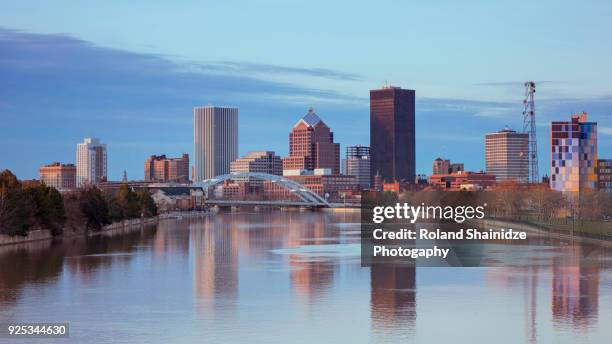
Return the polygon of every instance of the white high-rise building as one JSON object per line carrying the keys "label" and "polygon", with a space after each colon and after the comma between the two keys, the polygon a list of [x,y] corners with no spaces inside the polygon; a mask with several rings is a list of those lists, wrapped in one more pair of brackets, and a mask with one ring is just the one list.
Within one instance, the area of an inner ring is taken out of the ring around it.
{"label": "white high-rise building", "polygon": [[230,172],[230,163],[234,161],[238,158],[238,108],[234,107],[225,107],[205,106],[194,108],[194,135],[195,159],[194,180],[196,182],[222,175]]}
{"label": "white high-rise building", "polygon": [[495,175],[497,181],[514,181],[524,183],[529,181],[529,163],[528,159],[529,153],[529,134],[525,133],[519,133],[508,128],[505,128],[498,132],[486,134],[485,139],[485,148],[486,172]]}
{"label": "white high-rise building", "polygon": [[76,158],[77,166],[76,183],[77,187],[82,187],[89,184],[95,184],[103,180],[107,179],[107,151],[106,144],[101,144],[99,138],[85,138],[83,143],[77,144],[77,154]]}

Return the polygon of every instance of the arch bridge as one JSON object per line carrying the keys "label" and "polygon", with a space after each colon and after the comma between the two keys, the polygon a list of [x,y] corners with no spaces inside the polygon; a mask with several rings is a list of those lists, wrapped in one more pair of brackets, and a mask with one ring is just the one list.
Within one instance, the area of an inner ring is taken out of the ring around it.
{"label": "arch bridge", "polygon": [[206,191],[210,188],[220,185],[228,180],[233,180],[248,179],[252,178],[271,182],[289,191],[297,197],[300,201],[251,201],[229,200],[215,200],[210,203],[216,202],[226,204],[253,204],[287,206],[327,207],[331,205],[321,196],[304,186],[294,181],[281,176],[255,172],[233,172],[233,173],[222,175],[196,183],[193,185],[201,187]]}

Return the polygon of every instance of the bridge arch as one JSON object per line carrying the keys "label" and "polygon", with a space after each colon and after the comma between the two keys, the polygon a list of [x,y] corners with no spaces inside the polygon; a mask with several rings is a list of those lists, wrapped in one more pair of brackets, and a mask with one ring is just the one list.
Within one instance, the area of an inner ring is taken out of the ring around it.
{"label": "bridge arch", "polygon": [[221,175],[196,183],[194,185],[206,189],[219,185],[228,180],[233,180],[239,178],[252,178],[270,181],[288,190],[299,198],[305,205],[330,207],[330,204],[321,196],[297,182],[281,176],[264,173],[254,172],[235,172],[227,174]]}

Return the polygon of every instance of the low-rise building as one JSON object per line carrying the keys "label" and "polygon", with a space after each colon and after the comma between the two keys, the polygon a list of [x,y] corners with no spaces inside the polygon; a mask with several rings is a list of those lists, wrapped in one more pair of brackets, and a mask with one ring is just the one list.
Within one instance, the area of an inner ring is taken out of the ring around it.
{"label": "low-rise building", "polygon": [[[325,198],[331,201],[339,201],[344,200],[342,196],[354,194],[358,189],[355,176],[342,175],[338,174],[309,174],[305,175],[285,175],[285,177],[298,183]],[[264,181],[263,185],[264,189],[264,197],[271,199],[288,199],[297,198],[291,191],[284,188],[276,183],[269,181]]]}
{"label": "low-rise building", "polygon": [[597,185],[598,189],[603,192],[608,192],[612,193],[612,159],[599,159],[597,165],[597,181],[598,179]]}
{"label": "low-rise building", "polygon": [[169,187],[147,187],[152,197],[160,212],[176,211],[199,210],[205,206],[205,195],[204,191],[201,187],[175,186]]}
{"label": "low-rise building", "polygon": [[71,190],[76,188],[76,166],[73,164],[62,164],[58,162],[54,162],[54,163],[40,167],[39,172],[40,176],[40,180],[48,186],[53,187],[61,191]]}
{"label": "low-rise building", "polygon": [[482,172],[471,172],[463,172],[443,174],[435,174],[429,177],[429,184],[434,188],[448,191],[475,190],[488,189],[493,187],[496,182],[496,176]]}

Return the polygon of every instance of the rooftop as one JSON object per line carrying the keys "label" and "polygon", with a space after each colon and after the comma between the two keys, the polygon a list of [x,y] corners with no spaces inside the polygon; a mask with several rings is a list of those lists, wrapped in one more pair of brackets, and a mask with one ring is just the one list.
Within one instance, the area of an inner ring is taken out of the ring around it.
{"label": "rooftop", "polygon": [[307,126],[312,127],[322,122],[321,118],[316,114],[314,109],[312,108],[313,107],[309,108],[308,113],[297,122],[294,126],[294,127],[298,125],[301,122],[305,123]]}

